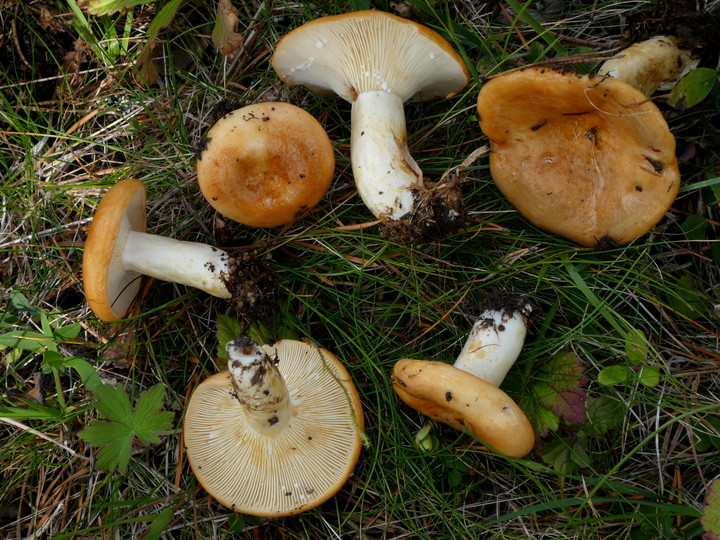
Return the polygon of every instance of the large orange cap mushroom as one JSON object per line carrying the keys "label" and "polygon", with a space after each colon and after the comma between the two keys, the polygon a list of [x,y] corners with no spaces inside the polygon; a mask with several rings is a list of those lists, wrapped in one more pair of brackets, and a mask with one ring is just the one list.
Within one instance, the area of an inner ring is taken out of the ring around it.
{"label": "large orange cap mushroom", "polygon": [[449,425],[456,429],[472,433],[496,451],[511,457],[523,457],[532,450],[536,437],[529,420],[519,407],[499,386],[518,357],[525,339],[530,305],[521,298],[513,295],[500,294],[488,299],[481,314],[470,332],[463,348],[453,365],[435,361],[404,359],[397,362],[392,371],[393,388],[404,403],[435,420]]}
{"label": "large orange cap mushroom", "polygon": [[359,395],[346,369],[333,354],[310,343],[293,340],[284,340],[262,347],[244,336],[227,343],[228,370],[211,376],[196,388],[187,407],[184,422],[184,438],[188,459],[196,477],[210,495],[234,511],[260,516],[285,516],[309,510],[330,498],[344,485],[354,468],[362,446],[363,417]]}
{"label": "large orange cap mushroom", "polygon": [[[241,266],[236,259],[224,251],[204,243],[183,241],[146,232],[146,192],[144,184],[136,179],[130,178],[118,182],[108,190],[98,206],[85,243],[83,259],[83,281],[86,298],[92,310],[103,321],[113,321],[124,317],[138,292],[143,275],[200,289],[216,297],[231,298],[245,309],[252,309],[264,299],[253,291],[248,293],[240,277]],[[250,278],[252,265],[246,265],[247,274]]]}
{"label": "large orange cap mushroom", "polygon": [[626,83],[611,78],[593,77],[535,67],[507,73],[490,80],[480,91],[477,104],[481,128],[491,141],[490,170],[496,185],[521,214],[538,227],[590,247],[607,242],[623,245],[646,233],[662,219],[677,195],[680,183],[678,164],[675,154],[675,140],[658,108],[640,91]]}
{"label": "large orange cap mushroom", "polygon": [[325,130],[315,118],[303,109],[287,103],[266,102],[247,106],[229,113],[220,119],[207,133],[206,143],[197,160],[197,172],[200,189],[207,200],[218,212],[226,217],[249,226],[272,227],[289,223],[317,204],[325,194],[333,178],[335,163],[333,147]]}
{"label": "large orange cap mushroom", "polygon": [[393,389],[404,403],[431,418],[461,431],[467,430],[478,437],[493,449],[510,457],[523,457],[531,451],[535,442],[535,434],[527,417],[515,402],[503,391],[489,382],[454,366],[440,362],[411,359],[402,359],[395,364],[392,374]]}
{"label": "large orange cap mushroom", "polygon": [[432,184],[426,181],[421,169],[409,153],[404,103],[409,100],[423,100],[454,95],[469,83],[470,74],[462,58],[445,39],[429,28],[409,20],[376,10],[363,10],[313,20],[289,32],[277,45],[271,61],[274,69],[283,81],[291,85],[301,84],[321,94],[336,94],[351,103],[351,162],[358,193],[373,215],[401,231],[407,226],[410,234],[398,234],[404,239],[421,239],[438,235],[437,229],[452,228],[461,222],[462,200],[459,190],[446,183]]}

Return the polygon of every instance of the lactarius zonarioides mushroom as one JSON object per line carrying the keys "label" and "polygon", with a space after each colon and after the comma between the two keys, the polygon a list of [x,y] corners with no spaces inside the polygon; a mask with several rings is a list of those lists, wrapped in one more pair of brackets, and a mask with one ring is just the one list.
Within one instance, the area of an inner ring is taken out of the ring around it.
{"label": "lactarius zonarioides mushroom", "polygon": [[679,79],[697,66],[699,62],[699,56],[691,49],[680,47],[678,38],[671,36],[663,36],[659,35],[633,44],[619,52],[616,57],[605,61],[598,70],[598,75],[607,75],[627,83],[636,88],[647,96],[651,96],[657,90],[669,90],[676,84]]}
{"label": "lactarius zonarioides mushroom", "polygon": [[95,213],[84,248],[83,265],[83,281],[86,298],[92,310],[100,320],[111,321],[123,318],[140,289],[140,277],[144,275],[197,288],[217,297],[235,299],[235,285],[238,281],[238,266],[234,258],[224,251],[207,244],[183,241],[152,234],[146,233],[146,192],[144,184],[138,180],[131,178],[119,182],[109,189],[103,197]]}
{"label": "lactarius zonarioides mushroom", "polygon": [[199,154],[197,164],[198,183],[205,198],[223,216],[246,225],[258,227],[273,227],[289,223],[317,204],[325,194],[333,178],[335,163],[333,147],[325,130],[315,118],[303,109],[287,103],[268,102],[250,105],[226,114],[208,131],[203,149]]}
{"label": "lactarius zonarioides mushroom", "polygon": [[209,377],[196,388],[187,407],[184,422],[184,441],[189,462],[196,477],[208,493],[222,504],[238,512],[261,516],[285,516],[309,510],[333,496],[345,483],[355,466],[362,444],[363,417],[358,393],[342,363],[328,351],[306,342],[285,340],[261,347],[248,338],[242,337],[229,342],[226,347],[229,355],[228,370]]}
{"label": "lactarius zonarioides mushroom", "polygon": [[462,431],[466,430],[476,436],[493,450],[511,457],[523,457],[532,450],[535,440],[534,432],[528,419],[512,398],[498,387],[520,352],[526,332],[526,319],[530,307],[520,305],[496,309],[488,309],[479,317],[454,365],[436,361],[405,359],[398,361],[393,368],[392,377],[393,388],[404,403],[435,420]]}
{"label": "lactarius zonarioides mushroom", "polygon": [[658,108],[640,91],[624,82],[607,77],[593,77],[535,67],[506,73],[490,80],[479,92],[477,107],[481,128],[491,141],[490,170],[495,184],[519,212],[538,227],[588,247],[627,243],[646,233],[661,220],[675,199],[680,185],[678,163],[675,154],[675,140]]}
{"label": "lactarius zonarioides mushroom", "polygon": [[408,150],[404,104],[408,99],[421,100],[449,96],[461,90],[469,82],[469,73],[462,59],[445,39],[427,27],[387,13],[370,10],[320,18],[296,28],[280,40],[272,58],[272,66],[283,81],[292,85],[301,84],[323,95],[336,94],[351,103],[351,164],[358,192],[370,211],[402,236],[405,229],[410,238],[421,239],[432,235],[430,229],[450,227],[462,216],[462,200],[458,185],[429,183]]}

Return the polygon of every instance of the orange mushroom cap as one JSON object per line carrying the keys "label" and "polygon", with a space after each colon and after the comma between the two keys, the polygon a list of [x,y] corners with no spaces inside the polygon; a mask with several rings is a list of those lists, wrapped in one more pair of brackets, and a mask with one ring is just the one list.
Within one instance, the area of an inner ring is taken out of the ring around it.
{"label": "orange mushroom cap", "polygon": [[83,283],[86,299],[92,310],[101,320],[108,321],[116,320],[124,316],[139,290],[140,284],[140,273],[126,270],[121,262],[124,243],[129,230],[146,232],[146,191],[143,183],[136,179],[130,178],[116,183],[103,197],[96,211],[84,246],[83,265]]}
{"label": "orange mushroom cap", "polygon": [[490,167],[494,182],[518,211],[538,227],[591,248],[602,241],[618,244],[628,243],[649,231],[665,214],[675,199],[680,185],[680,179],[674,139],[661,112],[642,92],[623,82],[609,78],[592,77],[537,67],[507,73],[491,80],[480,90],[477,103],[480,125],[491,144]]}
{"label": "orange mushroom cap", "polygon": [[535,434],[527,417],[514,401],[504,392],[492,384],[454,366],[440,362],[409,359],[402,359],[395,364],[392,375],[393,388],[403,402],[427,416],[461,431],[467,430],[488,444],[492,449],[511,457],[523,457],[531,451],[535,442]]}
{"label": "orange mushroom cap", "polygon": [[229,113],[220,119],[207,133],[206,145],[199,155],[196,167],[200,189],[209,203],[223,216],[244,224],[257,227],[272,227],[289,223],[317,204],[321,200],[331,183],[335,168],[334,150],[325,130],[314,117],[302,109],[287,103],[267,102],[247,106]]}

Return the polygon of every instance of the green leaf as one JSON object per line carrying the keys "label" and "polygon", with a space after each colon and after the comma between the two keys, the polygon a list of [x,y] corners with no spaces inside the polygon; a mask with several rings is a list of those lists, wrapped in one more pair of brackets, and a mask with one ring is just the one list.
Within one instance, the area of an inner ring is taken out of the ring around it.
{"label": "green leaf", "polygon": [[79,436],[88,443],[95,446],[102,446],[111,444],[119,438],[123,438],[133,434],[130,427],[126,425],[107,422],[97,420],[93,420],[90,425],[79,432]]}
{"label": "green leaf", "polygon": [[698,241],[705,240],[706,236],[706,232],[710,225],[710,224],[705,216],[695,214],[689,216],[682,222],[681,227],[688,240],[693,240]]}
{"label": "green leaf", "polygon": [[14,330],[0,335],[0,344],[7,347],[37,352],[48,349],[49,345],[54,344],[51,339],[41,333],[29,330]]}
{"label": "green leaf", "polygon": [[634,364],[639,364],[646,358],[649,345],[646,336],[640,329],[633,328],[625,333],[625,351],[629,361]]}
{"label": "green leaf", "polygon": [[0,329],[8,328],[17,324],[21,321],[14,315],[10,313],[0,313]]}
{"label": "green leaf", "polygon": [[163,384],[158,384],[141,393],[133,412],[129,398],[122,387],[115,388],[109,385],[101,385],[94,391],[97,399],[96,406],[99,413],[110,421],[95,420],[77,435],[93,446],[101,447],[97,455],[97,468],[105,470],[113,470],[117,468],[122,472],[126,472],[132,452],[132,441],[136,437],[146,444],[159,443],[158,431],[169,429],[172,425],[174,414],[170,412],[160,412],[164,402],[165,393]]}
{"label": "green leaf", "polygon": [[161,535],[174,518],[174,513],[172,507],[168,507],[164,509],[152,519],[150,526],[141,536],[142,540],[155,540],[159,539]]}
{"label": "green leaf", "polygon": [[608,396],[604,396],[588,399],[587,415],[588,419],[583,428],[586,434],[596,437],[603,437],[611,430],[619,428],[625,415],[627,408],[623,403]]}
{"label": "green leaf", "polygon": [[691,419],[692,434],[696,451],[702,453],[706,452],[711,449],[720,449],[720,418],[708,415],[703,417]]}
{"label": "green leaf", "polygon": [[559,472],[564,475],[572,474],[580,468],[589,466],[591,463],[590,457],[587,452],[584,445],[584,439],[580,437],[572,437],[553,440],[545,444],[542,456],[543,461]]}
{"label": "green leaf", "polygon": [[434,451],[440,446],[440,441],[434,433],[432,423],[427,423],[415,434],[415,444],[421,449],[429,452]]}
{"label": "green leaf", "polygon": [[41,312],[39,308],[32,306],[25,296],[20,292],[16,290],[11,290],[8,295],[8,300],[16,312],[28,312],[33,318],[37,318]]}
{"label": "green leaf", "polygon": [[132,417],[132,427],[137,437],[148,445],[161,441],[155,432],[169,429],[172,425],[172,420],[175,415],[171,412],[160,412],[164,402],[165,396],[165,390],[163,384],[157,384],[141,394],[137,402],[135,411]]}
{"label": "green leaf", "polygon": [[82,9],[93,15],[106,15],[110,14],[139,5],[150,3],[155,0],[78,0],[77,5]]}
{"label": "green leaf", "polygon": [[534,388],[534,393],[539,397],[540,401],[545,408],[552,411],[557,417],[570,423],[582,423],[585,419],[586,413],[585,402],[588,394],[581,388],[588,382],[583,376],[585,368],[580,358],[573,351],[562,351],[551,358],[548,362],[539,372],[537,376],[540,381]]}
{"label": "green leaf", "polygon": [[42,369],[44,373],[50,373],[52,369],[56,369],[63,373],[65,372],[65,365],[64,367],[65,357],[57,351],[44,351],[43,356]]}
{"label": "green leaf", "polygon": [[128,395],[122,387],[114,387],[108,384],[104,384],[95,391],[95,395],[97,399],[95,406],[100,414],[109,420],[119,423],[129,423],[131,418],[132,413],[130,401]]}
{"label": "green leaf", "polygon": [[82,329],[81,325],[79,323],[75,323],[57,329],[52,332],[57,341],[69,341],[77,338],[80,333]]}
{"label": "green leaf", "polygon": [[533,396],[523,396],[519,399],[518,404],[525,414],[532,425],[534,431],[538,437],[545,437],[551,431],[556,431],[559,427],[559,418],[551,411],[542,406],[538,398],[533,392]]}
{"label": "green leaf", "polygon": [[242,323],[238,320],[225,314],[220,314],[218,317],[218,345],[217,354],[219,358],[228,359],[228,355],[225,349],[226,344],[241,335],[243,330]]}
{"label": "green leaf", "polygon": [[64,366],[73,368],[78,373],[86,387],[95,394],[99,387],[103,385],[102,381],[93,366],[82,358],[76,357],[67,357],[64,361]]}
{"label": "green leaf", "polygon": [[638,381],[644,386],[652,388],[658,385],[660,381],[660,372],[655,367],[649,366],[642,366],[638,374]]}
{"label": "green leaf", "polygon": [[720,538],[720,479],[716,479],[711,483],[709,487],[705,505],[703,509],[703,515],[701,519],[702,524],[708,534],[705,538],[709,540],[714,540]]}
{"label": "green leaf", "polygon": [[123,473],[127,472],[127,468],[132,454],[132,433],[123,436],[119,436],[110,444],[102,447],[96,455],[96,467],[100,470],[107,470],[111,471],[116,468]]}
{"label": "green leaf", "polygon": [[625,383],[631,379],[632,373],[629,367],[622,365],[614,365],[603,368],[598,374],[598,382],[605,386],[611,386]]}
{"label": "green leaf", "polygon": [[673,293],[668,298],[668,304],[677,312],[691,319],[703,318],[707,314],[708,304],[707,297],[694,286],[692,274],[684,273],[678,280],[672,289]]}
{"label": "green leaf", "polygon": [[674,107],[681,109],[685,109],[690,108],[698,104],[702,101],[709,95],[716,83],[717,79],[717,74],[715,70],[708,68],[698,68],[691,71],[686,75],[676,84],[668,101],[668,103]]}

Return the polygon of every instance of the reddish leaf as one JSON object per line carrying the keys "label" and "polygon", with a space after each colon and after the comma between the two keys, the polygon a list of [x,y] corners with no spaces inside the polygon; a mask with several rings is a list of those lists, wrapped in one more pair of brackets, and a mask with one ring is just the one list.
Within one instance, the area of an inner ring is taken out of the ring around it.
{"label": "reddish leaf", "polygon": [[551,411],[561,419],[567,422],[577,424],[584,422],[586,418],[587,407],[586,409],[587,393],[581,388],[587,384],[587,380],[583,375],[585,367],[579,357],[572,352],[568,351],[556,354],[542,370],[538,377],[544,381],[537,385],[536,392],[543,406]]}

